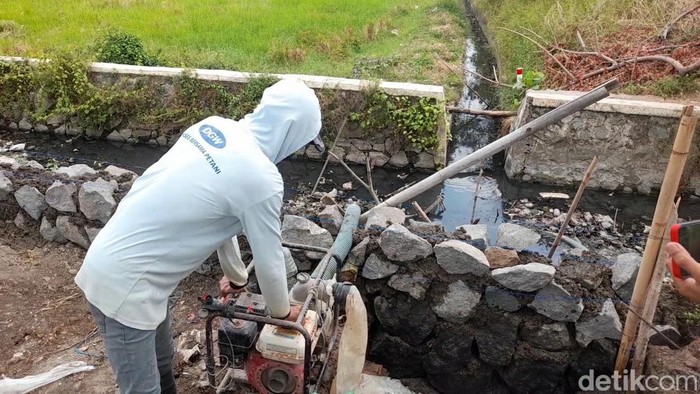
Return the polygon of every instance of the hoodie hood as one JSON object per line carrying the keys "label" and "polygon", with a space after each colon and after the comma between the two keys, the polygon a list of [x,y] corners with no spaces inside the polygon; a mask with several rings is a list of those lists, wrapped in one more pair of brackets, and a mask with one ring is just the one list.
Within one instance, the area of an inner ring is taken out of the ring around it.
{"label": "hoodie hood", "polygon": [[319,134],[321,127],[321,114],[319,102],[313,90],[297,79],[285,79],[276,83],[265,90],[260,103],[252,113],[245,116],[241,121],[247,126],[254,136],[261,150],[272,162],[276,164],[313,141]]}

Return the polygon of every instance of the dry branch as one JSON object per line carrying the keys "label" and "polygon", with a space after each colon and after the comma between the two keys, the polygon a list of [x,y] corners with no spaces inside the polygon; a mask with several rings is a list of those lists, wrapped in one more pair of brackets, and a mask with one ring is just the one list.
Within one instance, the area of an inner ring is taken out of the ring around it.
{"label": "dry branch", "polygon": [[576,78],[558,59],[541,44],[535,40],[528,36],[522,33],[518,32],[514,30],[503,27],[497,27],[500,29],[508,31],[518,35],[532,42],[536,45],[541,49],[561,67],[565,72],[572,80],[576,80]]}
{"label": "dry branch", "polygon": [[514,86],[493,80],[478,73],[477,72],[466,69],[465,70],[465,71],[480,78],[497,86],[509,88],[511,88]]}
{"label": "dry branch", "polygon": [[378,201],[377,195],[375,190],[373,186],[373,181],[371,169],[370,157],[366,155],[366,174],[367,178],[368,186],[373,197]]}
{"label": "dry branch", "polygon": [[353,177],[359,183],[368,190],[374,199],[376,203],[380,204],[380,201],[373,189],[359,177],[343,160],[334,153],[329,151],[329,155],[333,156]]}
{"label": "dry branch", "polygon": [[[326,168],[330,159],[330,156],[327,157],[312,190],[311,196],[314,194],[321,179],[322,178]],[[333,150],[336,146],[340,136],[344,128],[347,121],[347,115],[343,120],[339,128],[333,143],[330,148],[329,152]]]}
{"label": "dry branch", "polygon": [[579,78],[579,81],[601,74],[608,71],[613,71],[626,65],[646,61],[663,61],[673,66],[676,71],[682,76],[700,69],[700,59],[691,65],[685,66],[678,61],[668,56],[654,55],[650,55],[648,56],[643,56],[627,59],[623,59],[608,67],[601,68],[588,73]]}
{"label": "dry branch", "polygon": [[422,220],[428,223],[431,223],[431,220],[429,218],[420,206],[417,201],[413,201],[412,204],[418,215]]}
{"label": "dry branch", "polygon": [[699,5],[681,14],[666,25],[660,33],[660,37],[664,40],[666,40],[669,33],[672,28],[672,26],[676,23],[681,19],[699,9],[700,9],[700,5]]}
{"label": "dry branch", "polygon": [[517,115],[517,111],[497,111],[476,109],[466,108],[462,108],[451,106],[447,106],[446,109],[449,112],[456,113],[460,113],[474,115],[479,115],[495,117],[504,117],[513,116]]}
{"label": "dry branch", "polygon": [[573,54],[584,55],[597,56],[602,58],[607,61],[613,65],[617,64],[618,62],[610,57],[603,54],[599,52],[587,51],[575,51],[562,48],[554,48],[561,51],[565,53],[569,53]]}
{"label": "dry branch", "polygon": [[584,176],[580,184],[571,206],[552,246],[549,252],[548,257],[551,259],[562,238],[570,220],[578,205],[584,191],[597,164],[597,156],[594,156],[589,166],[584,174]]}

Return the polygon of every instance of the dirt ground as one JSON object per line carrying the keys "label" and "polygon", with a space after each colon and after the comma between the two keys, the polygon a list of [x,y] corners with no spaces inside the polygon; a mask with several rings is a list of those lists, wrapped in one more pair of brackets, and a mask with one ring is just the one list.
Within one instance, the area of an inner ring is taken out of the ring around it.
{"label": "dirt ground", "polygon": [[[83,361],[96,367],[91,371],[72,375],[36,391],[40,393],[73,393],[77,392],[118,393],[111,370],[104,356],[102,344],[81,292],[72,280],[81,263],[86,251],[72,244],[60,245],[29,237],[13,226],[2,223],[0,227],[0,334],[0,375],[17,378],[48,371],[58,365],[71,361]],[[218,289],[217,272],[206,274],[194,273],[182,283],[171,299],[173,318],[173,334],[176,345],[183,333],[192,345],[194,331],[200,330],[203,339],[204,321],[196,316],[200,306],[197,297],[204,291],[212,293]],[[191,365],[186,365],[178,355],[175,368],[179,392],[200,392],[199,385],[201,356]]]}

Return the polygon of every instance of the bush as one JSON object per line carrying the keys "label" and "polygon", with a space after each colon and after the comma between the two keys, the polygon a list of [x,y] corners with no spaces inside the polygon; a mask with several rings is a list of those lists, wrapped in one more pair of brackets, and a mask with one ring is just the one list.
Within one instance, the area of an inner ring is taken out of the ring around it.
{"label": "bush", "polygon": [[149,66],[155,66],[159,63],[156,57],[152,56],[147,53],[141,40],[138,36],[118,30],[110,30],[102,37],[97,40],[95,49],[97,61],[102,62]]}

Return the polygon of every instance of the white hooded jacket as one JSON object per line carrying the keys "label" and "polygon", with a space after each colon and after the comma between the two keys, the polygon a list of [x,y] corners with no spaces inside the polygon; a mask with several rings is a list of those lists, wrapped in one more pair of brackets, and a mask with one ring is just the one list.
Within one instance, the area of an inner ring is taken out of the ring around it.
{"label": "white hooded jacket", "polygon": [[238,122],[220,117],[210,117],[188,128],[171,149],[137,179],[109,221],[94,240],[75,279],[88,301],[97,307],[107,316],[136,329],[153,330],[165,319],[169,296],[180,282],[217,249],[223,271],[235,284],[243,284],[248,280],[245,272],[236,262],[232,237],[245,232],[253,254],[259,286],[273,317],[285,317],[290,312],[280,230],[280,218],[283,195],[283,182],[275,164],[302,148],[317,136],[321,127],[320,107],[313,90],[297,80],[283,80],[265,90],[258,108]]}

